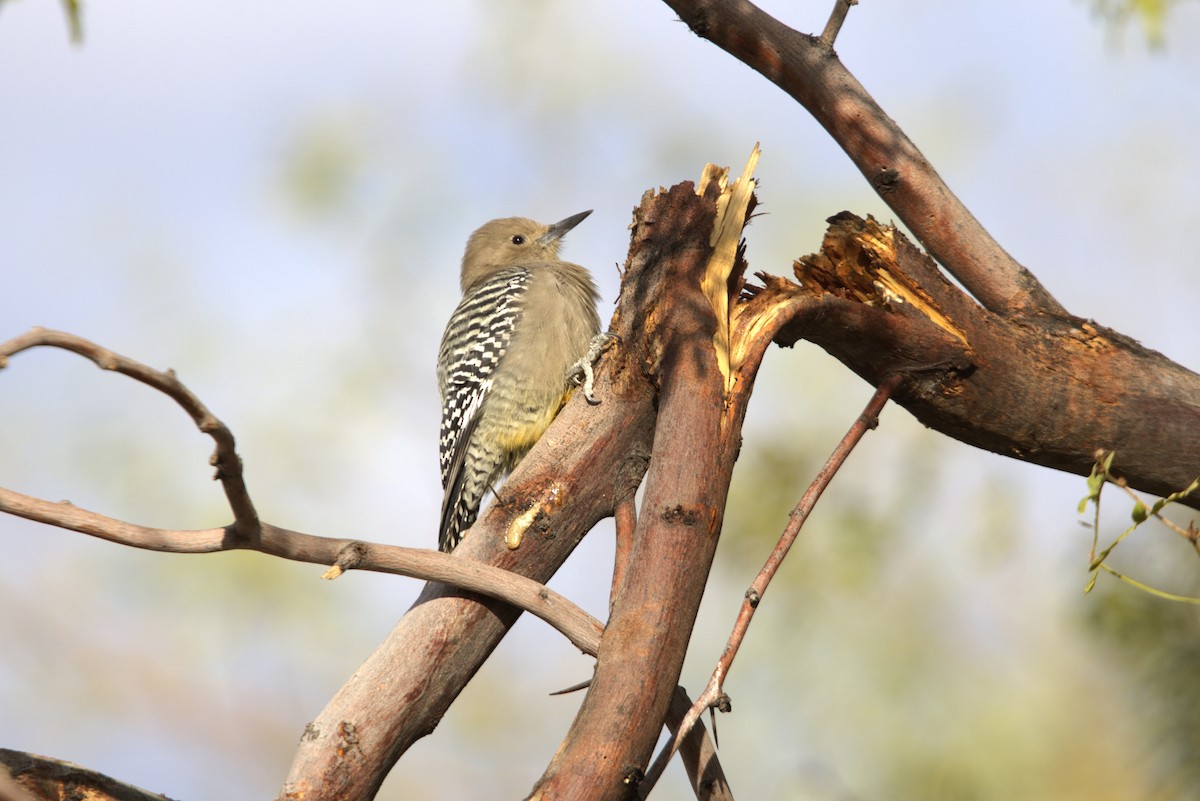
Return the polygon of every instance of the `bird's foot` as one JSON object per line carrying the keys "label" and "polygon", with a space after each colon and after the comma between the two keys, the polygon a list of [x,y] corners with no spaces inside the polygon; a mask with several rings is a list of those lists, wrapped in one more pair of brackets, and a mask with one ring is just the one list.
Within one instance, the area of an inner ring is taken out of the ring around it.
{"label": "bird's foot", "polygon": [[597,405],[601,402],[593,395],[594,385],[594,364],[605,350],[619,339],[616,335],[608,332],[602,332],[592,338],[587,353],[567,370],[567,379],[578,386],[582,386],[584,397],[590,405]]}

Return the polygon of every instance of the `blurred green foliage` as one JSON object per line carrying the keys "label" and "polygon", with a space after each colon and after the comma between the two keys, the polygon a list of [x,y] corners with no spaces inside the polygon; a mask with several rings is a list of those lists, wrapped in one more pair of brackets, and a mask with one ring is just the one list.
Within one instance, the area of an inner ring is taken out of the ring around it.
{"label": "blurred green foliage", "polygon": [[[61,0],[62,7],[66,18],[70,40],[76,44],[82,44],[83,38],[82,2],[78,0]],[[12,0],[0,0],[0,8],[1,8]]]}
{"label": "blurred green foliage", "polygon": [[1171,10],[1184,0],[1089,0],[1092,9],[1115,33],[1119,34],[1132,25],[1139,27],[1148,46],[1152,48],[1166,47],[1168,23]]}

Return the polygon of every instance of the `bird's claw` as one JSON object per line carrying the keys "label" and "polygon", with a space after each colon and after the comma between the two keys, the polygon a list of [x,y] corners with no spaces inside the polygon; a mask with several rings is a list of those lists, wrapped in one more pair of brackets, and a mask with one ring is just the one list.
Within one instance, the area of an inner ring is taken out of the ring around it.
{"label": "bird's claw", "polygon": [[605,350],[619,338],[615,335],[607,332],[598,333],[591,341],[587,353],[568,369],[567,378],[577,386],[582,386],[583,395],[589,404],[598,405],[602,402],[594,396],[594,364]]}

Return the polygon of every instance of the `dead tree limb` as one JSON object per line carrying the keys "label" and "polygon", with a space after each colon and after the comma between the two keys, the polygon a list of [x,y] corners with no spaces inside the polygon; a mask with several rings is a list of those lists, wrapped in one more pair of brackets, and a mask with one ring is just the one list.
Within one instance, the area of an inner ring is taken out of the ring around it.
{"label": "dead tree limb", "polygon": [[[172,801],[164,795],[147,791],[66,761],[7,749],[0,749],[0,801],[46,801],[64,799],[86,799],[90,801]],[[12,779],[8,779],[7,773],[11,773]]]}
{"label": "dead tree limb", "polygon": [[[397,759],[418,739],[432,732],[451,704],[520,615],[512,606],[431,582],[387,638],[309,726],[301,742],[280,799],[326,800],[371,798]],[[635,361],[629,346],[642,337],[632,324],[632,313],[619,308],[611,326],[620,343],[607,351],[598,370],[596,392],[603,403],[592,407],[577,393],[500,490],[500,499],[478,520],[450,558],[481,561],[545,583],[595,523],[613,513],[616,505],[632,497],[647,466],[655,425],[653,391],[644,374],[653,367]],[[504,544],[515,535],[522,543],[514,550]]]}
{"label": "dead tree limb", "polygon": [[[767,276],[765,294],[804,295],[813,305],[784,325],[777,340],[787,346],[802,338],[818,344],[873,385],[895,370],[907,376],[892,398],[929,427],[967,444],[1032,463],[1085,476],[1091,472],[1097,449],[1116,451],[1115,467],[1131,486],[1163,497],[1189,485],[1200,472],[1200,377],[1160,354],[1090,320],[1068,317],[1008,318],[985,309],[942,276],[935,264],[894,228],[844,213],[832,218],[820,253],[797,261],[794,272],[801,285]],[[1200,509],[1200,499],[1188,496],[1180,502]]]}
{"label": "dead tree limb", "polygon": [[858,416],[790,514],[788,523],[763,567],[746,592],[732,631],[707,685],[678,723],[673,738],[664,745],[646,775],[644,792],[648,793],[660,776],[676,750],[681,748],[705,710],[714,708],[729,712],[729,698],[724,692],[724,684],[754,615],[772,580],[822,494],[862,437],[878,425],[878,415],[901,380],[900,374],[892,374],[882,382],[862,413]]}
{"label": "dead tree limb", "polygon": [[887,203],[932,256],[990,310],[1018,314],[1065,314],[1065,309],[1043,288],[1036,278],[1001,247],[954,194],[915,145],[839,60],[835,52],[818,38],[790,28],[746,0],[664,0],[696,35],[708,40],[769,79],[802,105],[844,150],[883,201]]}
{"label": "dead tree limb", "polygon": [[[720,329],[711,299],[699,287],[710,257],[721,179],[711,173],[708,191],[700,196],[689,182],[657,195],[648,192],[637,212],[621,295],[611,328],[621,343],[606,354],[598,372],[599,407],[574,398],[501,490],[500,496],[452,557],[477,559],[544,581],[594,523],[630,497],[649,462],[653,469],[601,650],[597,672],[568,741],[540,784],[538,794],[593,799],[622,797],[643,768],[666,718],[719,527],[741,419],[757,365],[775,330],[729,325],[742,282],[740,269],[708,289],[725,300],[725,371],[734,388],[729,392],[715,356],[714,337]],[[511,607],[431,583],[384,643],[308,729],[281,798],[330,799],[371,797],[393,762],[418,738],[428,733],[518,616]],[[641,679],[635,715],[612,690],[615,676],[627,666]],[[736,262],[743,216],[721,242],[733,242],[727,270]],[[521,546],[513,551],[504,545],[514,526],[522,529]],[[667,593],[653,613],[655,593]]]}
{"label": "dead tree limb", "polygon": [[[867,234],[863,244],[852,244],[834,223],[821,258],[829,261],[833,283],[810,285],[813,308],[797,316],[779,337],[782,345],[802,337],[818,344],[872,384],[900,366],[911,376],[894,398],[926,425],[967,444],[1055,469],[1088,476],[1097,449],[1117,451],[1117,467],[1132,486],[1162,496],[1187,487],[1200,471],[1200,376],[1109,328],[1068,314],[1027,269],[1009,256],[960,202],[930,164],[821,39],[793,30],[746,0],[664,0],[698,36],[707,39],[771,80],[815,117],[935,260],[968,290],[969,296],[948,283],[931,261],[923,261],[908,244],[895,245],[913,291],[908,311],[886,315],[887,291],[859,288],[847,295],[837,284],[861,268],[853,260],[877,250]],[[800,272],[812,270],[813,259],[801,259]],[[931,303],[914,303],[925,292]],[[1200,509],[1200,498],[1184,501]]]}
{"label": "dead tree limb", "polygon": [[741,439],[741,425],[759,364],[773,333],[767,328],[738,326],[745,264],[740,243],[742,227],[754,203],[751,173],[757,160],[757,147],[741,178],[732,185],[708,169],[697,190],[687,183],[645,200],[635,214],[634,234],[617,313],[637,315],[631,352],[657,390],[658,415],[641,510],[634,531],[625,576],[617,590],[588,693],[565,740],[530,797],[538,799],[619,799],[631,796],[641,779],[671,702],[721,527],[729,481]]}
{"label": "dead tree limb", "polygon": [[244,541],[249,546],[258,535],[259,519],[244,482],[241,460],[236,451],[234,438],[230,429],[215,416],[200,399],[179,380],[173,370],[158,370],[74,334],[41,327],[36,327],[0,345],[0,369],[6,368],[9,357],[33,348],[52,347],[69,351],[88,359],[102,369],[128,376],[167,395],[187,413],[201,432],[213,439],[215,447],[209,463],[215,468],[214,478],[220,481],[236,521],[226,529],[231,541],[226,547],[233,547],[233,540]]}
{"label": "dead tree limb", "polygon": [[0,488],[0,512],[90,535],[119,544],[167,553],[194,554],[243,549],[301,562],[331,566],[323,578],[334,578],[348,570],[365,570],[442,582],[504,601],[532,613],[549,623],[584,653],[595,654],[603,625],[566,598],[537,582],[488,565],[454,560],[440,552],[353,540],[317,536],[260,523],[260,536],[252,546],[231,544],[240,541],[228,534],[231,527],[187,531],[151,528],[108,517],[64,502],[51,502]]}
{"label": "dead tree limb", "polygon": [[[179,403],[203,431],[217,439],[219,456],[213,462],[233,461],[239,470],[217,473],[226,484],[232,507],[253,512],[249,536],[242,535],[237,522],[221,528],[188,531],[153,528],[110,518],[65,502],[54,503],[0,488],[0,511],[132,547],[172,553],[208,553],[246,548],[274,556],[332,566],[325,576],[330,579],[349,569],[369,570],[418,577],[485,595],[533,612],[554,625],[585,653],[596,655],[602,625],[564,598],[543,585],[503,569],[431,551],[317,536],[283,529],[258,520],[241,474],[231,434],[171,372],[158,371],[72,334],[45,329],[36,329],[0,345],[0,365],[8,366],[7,358],[42,345],[69,350],[92,360],[101,367],[123,373],[167,394]],[[341,749],[342,769],[334,775],[355,774],[366,777],[368,787],[391,766],[384,762],[386,751],[372,755],[363,747],[370,744],[371,726],[349,719],[340,721],[333,740]],[[690,739],[685,761],[697,788],[707,788],[705,798],[725,798],[721,788],[728,789],[706,734],[697,730]],[[633,492],[646,464],[634,447],[621,460],[598,496],[619,498],[618,507],[632,509]],[[547,535],[545,516],[553,511],[563,484],[550,485],[543,500],[525,504],[504,533],[511,538],[517,525],[521,535]],[[38,765],[54,762],[11,751],[13,765],[32,777],[31,758]],[[315,724],[307,729],[305,742],[322,740]],[[117,787],[120,782],[99,777]],[[511,496],[509,506],[520,501]]]}

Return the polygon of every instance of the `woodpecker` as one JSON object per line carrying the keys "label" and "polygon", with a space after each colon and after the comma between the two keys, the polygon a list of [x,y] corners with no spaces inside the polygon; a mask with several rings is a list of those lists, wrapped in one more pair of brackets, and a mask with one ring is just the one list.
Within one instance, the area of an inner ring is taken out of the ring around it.
{"label": "woodpecker", "polygon": [[590,274],[584,267],[558,259],[561,238],[591,213],[590,209],[547,226],[526,218],[503,218],[486,223],[469,237],[461,267],[462,299],[452,314],[442,338],[437,359],[437,376],[442,405],[440,436],[440,466],[444,490],[438,548],[450,553],[476,518],[483,496],[524,457],[566,402],[575,386],[574,374],[587,372],[586,395],[591,399],[590,368],[599,351],[598,291]]}

